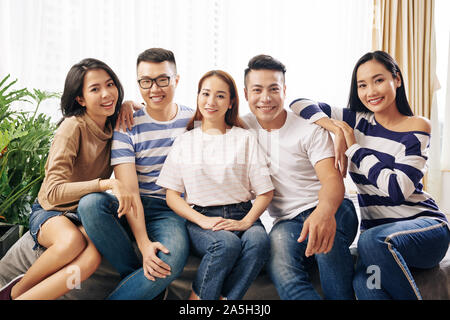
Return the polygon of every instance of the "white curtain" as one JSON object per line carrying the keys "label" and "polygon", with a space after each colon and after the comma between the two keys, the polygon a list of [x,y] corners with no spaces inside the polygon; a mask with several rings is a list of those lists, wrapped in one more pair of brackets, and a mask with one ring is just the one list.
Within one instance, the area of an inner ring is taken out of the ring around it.
{"label": "white curtain", "polygon": [[447,81],[445,91],[445,101],[444,118],[443,127],[442,146],[441,169],[442,179],[442,183],[440,203],[441,208],[447,215],[448,219],[450,219],[450,199],[449,195],[450,185],[450,80],[450,36],[450,29],[449,31],[449,42],[448,53],[447,76]]}
{"label": "white curtain", "polygon": [[443,125],[442,148],[442,154],[441,169],[444,171],[450,172],[450,80],[450,76],[449,78],[450,72],[450,29],[449,31],[448,52],[447,75],[446,89],[444,87],[445,101],[444,118]]}
{"label": "white curtain", "polygon": [[440,85],[440,88],[434,93],[431,118],[432,126],[431,146],[429,160],[428,191],[432,195],[439,205],[440,209],[450,217],[450,199],[448,191],[450,187],[450,83],[449,79],[450,71],[450,22],[448,19],[448,13],[450,9],[450,2],[447,0],[436,0],[435,5],[435,13],[436,47],[437,58],[436,61],[436,70]]}
{"label": "white curtain", "polygon": [[[359,56],[370,50],[371,38],[372,0],[276,0],[57,0],[0,0],[0,78],[10,73],[12,77],[19,79],[19,86],[62,92],[64,79],[71,65],[86,57],[93,57],[103,60],[115,70],[124,85],[126,99],[140,100],[135,77],[135,63],[137,55],[149,47],[165,47],[175,52],[180,78],[176,101],[195,107],[195,95],[197,83],[202,74],[213,68],[223,69],[233,75],[240,90],[241,102],[241,114],[248,113],[248,108],[243,95],[243,72],[250,58],[259,53],[271,54],[287,65],[287,102],[296,97],[305,96],[338,105],[345,106],[347,100],[352,69]],[[56,101],[41,110],[58,119],[60,115]]]}

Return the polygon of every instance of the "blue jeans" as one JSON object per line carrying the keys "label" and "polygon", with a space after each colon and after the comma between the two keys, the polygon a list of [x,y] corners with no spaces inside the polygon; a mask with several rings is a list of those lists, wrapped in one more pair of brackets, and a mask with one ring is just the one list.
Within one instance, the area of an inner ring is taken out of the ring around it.
{"label": "blue jeans", "polygon": [[[266,262],[269,249],[269,241],[267,233],[259,218],[247,231],[221,231],[204,230],[195,223],[187,222],[187,227],[191,241],[191,245],[194,253],[202,258],[200,265],[193,283],[193,290],[202,300],[217,300],[221,296],[231,300],[237,300],[242,299],[248,289]],[[252,207],[251,201],[248,202],[229,205],[209,207],[202,207],[194,206],[195,210],[207,216],[219,216],[229,219],[241,220]]]}
{"label": "blue jeans", "polygon": [[357,299],[364,300],[399,299],[422,299],[419,290],[410,272],[409,267],[426,269],[436,266],[443,258],[448,250],[450,235],[447,225],[443,222],[429,218],[416,219],[383,224],[369,229],[362,232],[358,241],[358,259],[354,281],[354,287]]}
{"label": "blue jeans", "polygon": [[160,251],[156,255],[171,267],[171,275],[164,278],[158,278],[154,281],[149,280],[144,276],[141,259],[137,256],[133,245],[132,234],[125,217],[117,218],[118,201],[115,196],[107,193],[92,193],[81,198],[78,208],[79,215],[88,235],[99,251],[112,265],[119,273],[122,279],[119,285],[110,295],[108,299],[152,299],[164,290],[182,271],[186,263],[189,252],[189,240],[185,225],[185,220],[174,213],[167,205],[165,200],[147,197],[141,197],[144,210],[147,232],[150,240],[162,243],[171,253],[165,254]]}
{"label": "blue jeans", "polygon": [[[310,281],[308,271],[309,260],[305,255],[308,238],[301,243],[297,242],[305,221],[315,208],[299,213],[295,218],[288,220],[283,220],[274,225],[270,233],[271,253],[268,265],[268,272],[282,300],[317,300],[321,298]],[[314,254],[319,270],[321,284],[325,299],[355,299],[352,284],[354,270],[354,261],[349,249],[357,233],[358,225],[358,220],[353,203],[345,198],[335,214],[336,224],[336,233],[332,250],[325,254]]]}

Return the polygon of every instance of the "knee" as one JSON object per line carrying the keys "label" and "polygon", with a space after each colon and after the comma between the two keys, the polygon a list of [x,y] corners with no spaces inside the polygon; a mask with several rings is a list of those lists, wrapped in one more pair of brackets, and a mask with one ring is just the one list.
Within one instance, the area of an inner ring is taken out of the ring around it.
{"label": "knee", "polygon": [[267,267],[268,271],[272,278],[278,277],[286,267],[290,258],[286,245],[287,245],[286,238],[286,234],[281,233],[274,230],[276,232],[271,232],[270,237],[270,252]]}
{"label": "knee", "polygon": [[363,232],[359,237],[357,247],[358,255],[361,259],[366,264],[368,259],[376,258],[382,250],[388,250],[387,244],[382,237],[378,234],[375,229],[370,229]]}
{"label": "knee", "polygon": [[273,262],[289,260],[288,259],[287,255],[291,244],[298,245],[297,240],[299,233],[295,234],[284,229],[276,225],[272,230],[269,235],[270,259],[275,261]]}
{"label": "knee", "polygon": [[55,254],[61,261],[65,261],[69,262],[76,258],[86,247],[87,243],[82,233],[78,231],[68,231],[65,233],[65,237],[61,239],[56,243],[52,247],[52,249]]}
{"label": "knee", "polygon": [[224,261],[224,263],[230,264],[234,264],[234,261],[238,258],[240,253],[242,249],[242,245],[241,241],[237,236],[232,233],[227,231],[223,231],[222,234],[226,236],[217,239],[209,244],[207,251],[216,258]]}
{"label": "knee", "polygon": [[169,251],[168,255],[159,250],[158,257],[170,266],[171,270],[171,276],[176,277],[181,274],[187,262],[189,254],[189,244],[188,240],[183,241],[174,241],[170,243],[162,243]]}
{"label": "knee", "polygon": [[256,230],[254,231],[250,229],[245,235],[242,240],[242,246],[246,252],[251,252],[256,259],[267,260],[269,256],[270,248],[270,241],[268,236],[265,230]]}
{"label": "knee", "polygon": [[91,221],[100,217],[102,213],[106,213],[111,214],[115,213],[118,209],[113,207],[117,202],[114,196],[107,193],[99,193],[91,193],[86,195],[81,198],[79,202],[77,211],[82,219],[84,225],[84,221]]}

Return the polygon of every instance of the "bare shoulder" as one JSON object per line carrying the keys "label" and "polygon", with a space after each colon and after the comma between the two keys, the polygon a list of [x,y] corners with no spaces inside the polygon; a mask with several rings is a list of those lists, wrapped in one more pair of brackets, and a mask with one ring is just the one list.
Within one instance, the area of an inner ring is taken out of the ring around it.
{"label": "bare shoulder", "polygon": [[410,131],[420,131],[425,132],[430,134],[431,132],[431,124],[430,120],[424,117],[418,116],[413,116],[408,118],[408,127]]}

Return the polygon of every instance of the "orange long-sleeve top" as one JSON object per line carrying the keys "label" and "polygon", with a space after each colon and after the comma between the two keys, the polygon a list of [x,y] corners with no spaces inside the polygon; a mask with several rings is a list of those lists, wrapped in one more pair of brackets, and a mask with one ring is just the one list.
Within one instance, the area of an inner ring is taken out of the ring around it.
{"label": "orange long-sleeve top", "polygon": [[110,164],[111,142],[113,131],[111,126],[107,125],[104,132],[87,114],[80,116],[74,116],[66,118],[56,131],[45,167],[45,176],[38,195],[38,201],[45,210],[68,211],[76,210],[80,198],[87,194],[101,191],[99,183],[100,179],[108,179],[112,173],[112,168]]}

